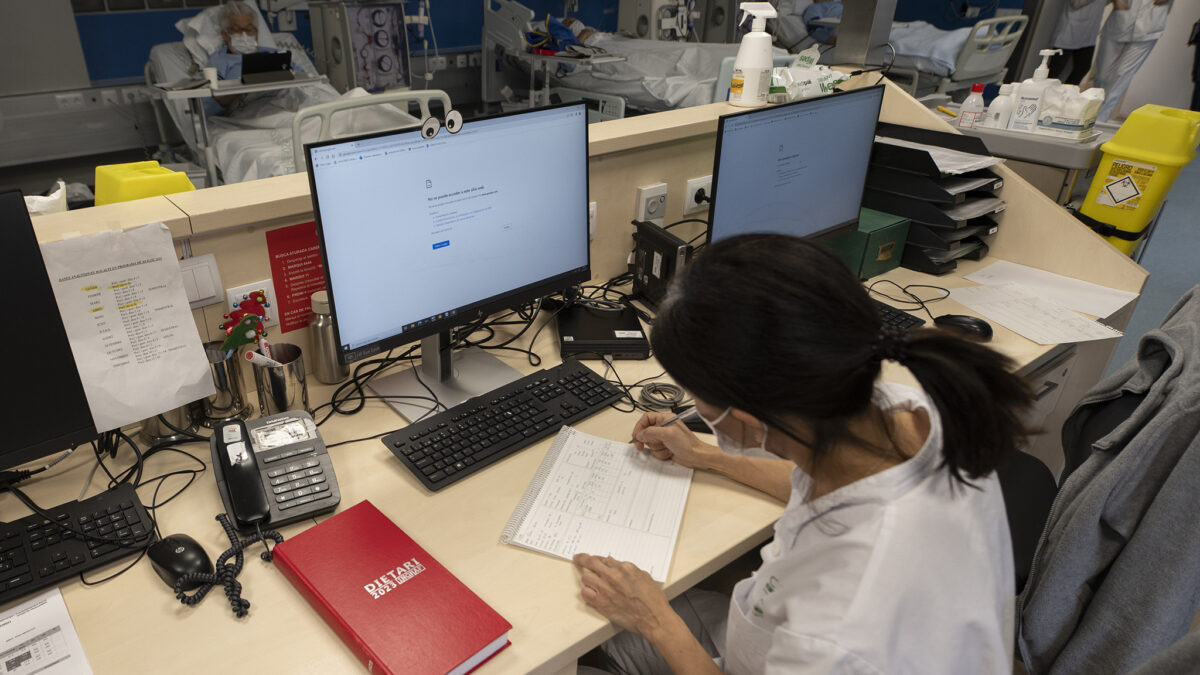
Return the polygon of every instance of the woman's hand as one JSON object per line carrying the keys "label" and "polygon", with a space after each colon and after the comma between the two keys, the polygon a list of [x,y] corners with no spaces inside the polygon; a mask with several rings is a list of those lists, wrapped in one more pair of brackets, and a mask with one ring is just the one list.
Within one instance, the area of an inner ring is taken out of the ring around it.
{"label": "woman's hand", "polygon": [[573,560],[581,572],[582,597],[586,604],[623,629],[649,637],[674,617],[674,612],[660,586],[645,572],[632,563],[618,561],[610,557],[599,557],[581,553],[576,555]]}
{"label": "woman's hand", "polygon": [[711,468],[711,459],[722,452],[715,446],[704,443],[680,421],[663,428],[657,425],[669,419],[671,414],[653,412],[645,414],[635,425],[632,436],[639,451],[648,452],[660,460],[672,460],[685,467],[699,469]]}

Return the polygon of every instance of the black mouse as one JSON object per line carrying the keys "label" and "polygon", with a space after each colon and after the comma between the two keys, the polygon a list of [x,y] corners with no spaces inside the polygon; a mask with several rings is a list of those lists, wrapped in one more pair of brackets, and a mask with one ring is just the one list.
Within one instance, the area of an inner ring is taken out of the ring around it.
{"label": "black mouse", "polygon": [[[147,554],[155,571],[170,588],[174,589],[175,581],[187,573],[197,572],[213,573],[214,567],[208,555],[199,543],[186,534],[173,534],[148,547]],[[187,586],[182,590],[193,590],[202,584],[194,583]]]}
{"label": "black mouse", "polygon": [[993,332],[991,325],[983,319],[968,315],[948,314],[936,317],[933,322],[938,326],[950,328],[978,337],[985,341],[991,339]]}

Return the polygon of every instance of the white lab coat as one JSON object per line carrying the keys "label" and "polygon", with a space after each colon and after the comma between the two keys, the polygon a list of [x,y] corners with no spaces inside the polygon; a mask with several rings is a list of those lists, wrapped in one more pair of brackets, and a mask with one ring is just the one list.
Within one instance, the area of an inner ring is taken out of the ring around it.
{"label": "white lab coat", "polygon": [[1105,0],[1065,0],[1062,7],[1051,41],[1051,47],[1070,50],[1092,47],[1097,43],[1097,39],[1104,16]]}
{"label": "white lab coat", "polygon": [[938,414],[921,391],[898,385],[880,385],[876,400],[887,408],[925,409],[933,427],[925,445],[915,458],[804,504],[810,481],[799,469],[793,471],[791,501],[775,528],[775,538],[762,550],[763,567],[735,587],[729,613],[724,652],[724,670],[735,675],[754,673],[1012,673],[1014,575],[1010,536],[998,481],[994,474],[975,482],[978,490],[951,484],[942,464],[942,436]]}
{"label": "white lab coat", "polygon": [[1118,10],[1114,7],[1104,25],[1101,32],[1105,39],[1109,39],[1115,42],[1140,42],[1157,40],[1164,33],[1171,2],[1156,6],[1152,0],[1128,0],[1130,5],[1129,10]]}

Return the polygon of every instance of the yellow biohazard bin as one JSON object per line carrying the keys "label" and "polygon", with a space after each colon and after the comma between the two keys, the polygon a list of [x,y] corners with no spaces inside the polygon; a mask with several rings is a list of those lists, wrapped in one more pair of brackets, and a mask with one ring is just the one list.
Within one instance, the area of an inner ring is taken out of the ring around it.
{"label": "yellow biohazard bin", "polygon": [[95,167],[95,204],[100,205],[133,200],[147,197],[195,190],[186,173],[174,171],[161,167],[157,161],[145,161],[121,164],[103,165]]}
{"label": "yellow biohazard bin", "polygon": [[1111,139],[1102,145],[1103,156],[1080,213],[1115,228],[1119,234],[1105,238],[1126,255],[1132,255],[1139,243],[1143,232],[1154,217],[1183,167],[1195,158],[1200,126],[1200,113],[1149,104],[1134,110]]}

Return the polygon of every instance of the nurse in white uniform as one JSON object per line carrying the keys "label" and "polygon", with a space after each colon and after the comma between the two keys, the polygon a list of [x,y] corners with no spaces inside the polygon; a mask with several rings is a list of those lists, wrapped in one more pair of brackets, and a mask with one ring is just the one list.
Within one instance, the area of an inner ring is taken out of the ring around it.
{"label": "nurse in white uniform", "polygon": [[[662,460],[719,473],[788,502],[756,573],[737,584],[722,616],[687,594],[670,604],[658,584],[632,564],[588,555],[577,556],[584,602],[627,631],[604,645],[602,670],[621,673],[1012,673],[1014,574],[1009,530],[995,468],[1016,450],[1024,432],[1019,417],[1031,397],[1006,358],[979,343],[942,329],[919,329],[906,334],[885,329],[868,294],[837,257],[813,243],[779,235],[746,235],[719,241],[685,271],[656,318],[651,337],[656,358],[694,398],[697,410],[713,431],[719,446],[704,443],[681,424],[658,428],[666,414],[646,414],[633,429],[639,448]],[[878,383],[882,360],[896,360],[913,374],[923,389]]]}
{"label": "nurse in white uniform", "polygon": [[1106,97],[1098,116],[1098,121],[1107,121],[1112,115],[1135,75],[1148,57],[1166,28],[1167,17],[1173,0],[1112,0],[1113,7],[1100,32],[1100,42],[1097,48],[1095,85],[1105,89]]}
{"label": "nurse in white uniform", "polygon": [[[1050,62],[1051,76],[1060,78],[1065,84],[1079,85],[1089,70],[1091,66],[1106,4],[1105,0],[1066,0],[1063,4],[1055,30],[1051,38],[1051,47],[1062,49],[1063,53],[1052,56]],[[1072,70],[1064,74],[1064,70],[1069,62]]]}

